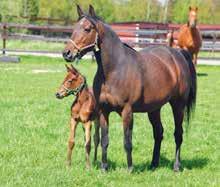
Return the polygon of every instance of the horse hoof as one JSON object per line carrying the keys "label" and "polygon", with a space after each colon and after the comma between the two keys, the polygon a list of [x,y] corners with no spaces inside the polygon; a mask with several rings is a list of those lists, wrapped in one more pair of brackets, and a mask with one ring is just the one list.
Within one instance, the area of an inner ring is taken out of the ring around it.
{"label": "horse hoof", "polygon": [[173,166],[173,171],[175,172],[179,172],[181,167],[180,168],[180,163],[175,163]]}
{"label": "horse hoof", "polygon": [[128,168],[128,172],[131,173],[133,172],[133,166],[129,166]]}
{"label": "horse hoof", "polygon": [[104,173],[105,172],[108,170],[108,164],[106,163],[102,163],[101,165],[101,169]]}
{"label": "horse hoof", "polygon": [[173,170],[175,172],[180,172],[180,165],[174,165]]}
{"label": "horse hoof", "polygon": [[172,169],[174,170],[172,171],[176,172],[180,172],[180,169],[177,167],[176,167]]}
{"label": "horse hoof", "polygon": [[71,166],[71,161],[67,161],[66,164],[66,165],[69,169]]}
{"label": "horse hoof", "polygon": [[155,163],[151,163],[150,168],[150,170],[154,171],[155,169],[156,171],[156,167],[157,168],[159,164]]}
{"label": "horse hoof", "polygon": [[91,169],[90,165],[86,165],[86,170],[90,170]]}

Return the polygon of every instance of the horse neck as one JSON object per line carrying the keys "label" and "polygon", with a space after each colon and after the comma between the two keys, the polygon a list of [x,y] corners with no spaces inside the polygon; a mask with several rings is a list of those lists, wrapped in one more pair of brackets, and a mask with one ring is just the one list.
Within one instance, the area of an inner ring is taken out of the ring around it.
{"label": "horse neck", "polygon": [[105,77],[106,76],[114,70],[119,63],[118,59],[121,54],[122,52],[123,54],[124,48],[123,43],[121,42],[119,38],[114,31],[111,30],[108,25],[103,24],[104,33],[102,39],[101,37],[100,46],[99,44],[100,51],[96,52],[95,53],[96,60],[98,65],[98,72],[103,73]]}
{"label": "horse neck", "polygon": [[196,34],[198,29],[197,30],[197,25],[194,27],[193,28],[189,26],[189,21],[186,26],[187,26],[187,28],[193,37],[195,34]]}
{"label": "horse neck", "polygon": [[87,86],[86,85],[78,95],[77,97],[77,101],[81,103],[81,104],[85,102],[88,98],[89,92],[89,90]]}

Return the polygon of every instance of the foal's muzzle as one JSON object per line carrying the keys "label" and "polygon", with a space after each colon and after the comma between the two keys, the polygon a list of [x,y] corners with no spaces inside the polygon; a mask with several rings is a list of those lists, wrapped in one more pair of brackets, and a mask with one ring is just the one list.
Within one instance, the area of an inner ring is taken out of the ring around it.
{"label": "foal's muzzle", "polygon": [[73,62],[75,59],[77,55],[78,54],[73,54],[70,50],[67,50],[63,51],[63,58],[68,62]]}
{"label": "foal's muzzle", "polygon": [[65,96],[62,96],[58,91],[55,95],[57,99],[61,99]]}

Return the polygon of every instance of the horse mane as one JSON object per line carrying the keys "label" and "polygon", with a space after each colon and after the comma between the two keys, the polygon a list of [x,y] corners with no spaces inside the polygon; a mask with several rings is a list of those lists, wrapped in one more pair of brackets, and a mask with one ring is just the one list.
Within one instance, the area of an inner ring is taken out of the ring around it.
{"label": "horse mane", "polygon": [[122,42],[124,46],[131,49],[136,52],[137,52],[135,49],[126,43]]}
{"label": "horse mane", "polygon": [[95,18],[93,15],[93,17],[88,14],[83,14],[83,15],[79,17],[77,21],[82,20],[80,19],[84,18],[88,19],[91,23],[95,25],[96,20],[97,21],[100,21],[104,23],[104,20],[100,17],[96,15]]}

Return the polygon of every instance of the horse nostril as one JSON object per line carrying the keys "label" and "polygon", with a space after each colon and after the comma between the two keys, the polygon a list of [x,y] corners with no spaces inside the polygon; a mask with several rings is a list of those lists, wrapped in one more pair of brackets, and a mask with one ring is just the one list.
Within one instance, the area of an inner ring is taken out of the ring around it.
{"label": "horse nostril", "polygon": [[63,52],[63,57],[66,61],[70,62],[73,56],[70,50],[67,50]]}
{"label": "horse nostril", "polygon": [[58,93],[55,94],[56,98],[60,98],[60,94]]}
{"label": "horse nostril", "polygon": [[70,50],[65,50],[67,51],[63,51],[63,57],[67,57],[70,53]]}
{"label": "horse nostril", "polygon": [[64,50],[62,54],[64,58],[67,54],[66,50],[65,52]]}

